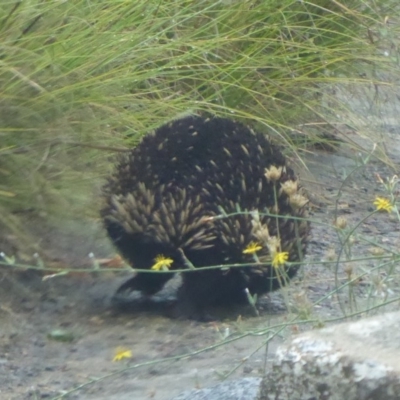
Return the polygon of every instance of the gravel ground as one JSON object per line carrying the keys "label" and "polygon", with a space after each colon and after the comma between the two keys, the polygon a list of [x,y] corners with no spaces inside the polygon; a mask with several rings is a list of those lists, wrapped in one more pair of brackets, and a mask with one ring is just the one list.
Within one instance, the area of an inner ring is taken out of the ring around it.
{"label": "gravel ground", "polygon": [[[77,274],[42,281],[41,277],[29,271],[12,272],[8,267],[0,268],[0,398],[5,400],[40,399],[58,399],[67,392],[82,386],[64,397],[70,399],[106,400],[143,399],[167,400],[185,390],[206,387],[226,378],[260,376],[269,367],[277,345],[292,334],[356,312],[366,316],[365,310],[389,301],[386,306],[373,309],[370,313],[398,309],[400,292],[397,288],[398,268],[391,265],[377,269],[378,261],[370,259],[346,264],[344,252],[340,261],[329,266],[321,262],[340,252],[338,235],[333,228],[334,215],[346,216],[349,226],[358,225],[351,250],[351,258],[371,256],[373,245],[366,240],[374,241],[387,248],[398,249],[400,234],[400,222],[387,213],[376,214],[362,221],[373,209],[372,202],[376,196],[384,193],[375,176],[389,177],[394,174],[385,165],[372,159],[366,166],[357,167],[355,154],[340,150],[336,154],[320,152],[305,157],[310,173],[302,173],[304,185],[310,193],[314,205],[312,210],[313,230],[306,264],[289,288],[261,299],[259,318],[254,316],[251,309],[245,307],[221,313],[221,321],[210,323],[172,320],[166,317],[163,297],[151,304],[124,311],[113,306],[109,299],[126,276],[108,273],[95,275]],[[102,238],[87,243],[82,241],[82,231],[68,239],[56,232],[47,233],[38,231],[46,245],[66,264],[84,262],[84,255],[93,249],[96,255],[114,256]],[[395,162],[399,162],[400,146],[397,132],[392,130],[390,152]],[[339,284],[362,273],[366,274],[336,295],[326,296]],[[132,357],[113,363],[114,351],[119,346],[132,350]],[[68,333],[57,340],[54,330],[61,330]],[[301,323],[310,318],[312,323]],[[299,319],[292,323],[297,314]]]}

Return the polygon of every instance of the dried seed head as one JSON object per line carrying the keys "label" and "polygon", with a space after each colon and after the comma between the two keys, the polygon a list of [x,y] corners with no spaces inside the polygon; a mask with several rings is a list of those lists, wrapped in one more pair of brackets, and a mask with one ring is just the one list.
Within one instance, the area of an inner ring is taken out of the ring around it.
{"label": "dried seed head", "polygon": [[324,258],[327,261],[332,261],[336,260],[337,256],[334,248],[329,248],[326,252]]}
{"label": "dried seed head", "polygon": [[379,247],[372,247],[367,250],[373,255],[376,256],[380,256],[385,254],[385,250],[383,248]]}
{"label": "dried seed head", "polygon": [[271,255],[273,255],[280,251],[281,243],[280,238],[279,238],[276,236],[271,236],[267,241],[267,245],[269,249]]}
{"label": "dried seed head", "polygon": [[267,169],[265,171],[265,176],[269,183],[270,181],[274,182],[278,181],[281,178],[283,166],[277,168],[276,166],[272,165]]}
{"label": "dried seed head", "polygon": [[356,237],[355,239],[354,235],[352,235],[348,238],[348,242],[351,246],[352,245],[356,243]]}
{"label": "dried seed head", "polygon": [[293,209],[299,209],[303,207],[307,204],[309,200],[305,197],[300,194],[296,193],[296,194],[291,195],[289,199],[290,205],[291,205]]}
{"label": "dried seed head", "polygon": [[269,230],[267,225],[261,225],[254,229],[253,231],[253,235],[262,243],[267,243],[270,238]]}
{"label": "dried seed head", "polygon": [[282,192],[289,196],[291,196],[297,193],[298,189],[298,182],[293,180],[289,180],[281,184],[280,194]]}
{"label": "dried seed head", "polygon": [[280,208],[279,210],[279,206],[278,204],[274,204],[273,208],[272,206],[270,210],[271,214],[273,214],[275,215],[279,214]]}
{"label": "dried seed head", "polygon": [[344,263],[343,268],[344,271],[348,278],[349,279],[351,279],[354,271],[354,265],[351,263]]}
{"label": "dried seed head", "polygon": [[344,216],[340,216],[336,219],[335,224],[336,228],[337,228],[341,230],[345,229],[347,225],[347,220]]}

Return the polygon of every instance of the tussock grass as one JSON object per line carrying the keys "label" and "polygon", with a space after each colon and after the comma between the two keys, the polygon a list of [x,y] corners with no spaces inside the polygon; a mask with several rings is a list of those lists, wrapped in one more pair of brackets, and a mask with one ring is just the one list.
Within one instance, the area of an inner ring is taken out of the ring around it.
{"label": "tussock grass", "polygon": [[335,92],[337,85],[352,85],[357,88],[376,87],[381,79],[375,72],[384,73],[389,87],[390,75],[397,65],[396,25],[390,23],[396,1],[369,2],[357,0],[344,2],[327,0],[309,1],[189,1],[181,0],[134,2],[128,0],[114,1],[3,1],[0,6],[0,216],[0,222],[17,233],[22,231],[17,221],[10,225],[7,213],[30,210],[49,221],[71,216],[96,218],[99,187],[103,176],[111,166],[112,151],[135,144],[143,134],[169,120],[191,112],[203,112],[229,116],[255,123],[293,150],[304,144],[304,137],[313,142],[319,130],[298,128],[304,124],[322,123],[331,126],[353,112]]}

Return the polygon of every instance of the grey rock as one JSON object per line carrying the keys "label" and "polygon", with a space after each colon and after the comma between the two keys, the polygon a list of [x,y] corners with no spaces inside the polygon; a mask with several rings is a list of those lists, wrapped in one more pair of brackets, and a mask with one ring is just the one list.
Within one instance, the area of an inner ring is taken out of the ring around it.
{"label": "grey rock", "polygon": [[223,382],[213,387],[204,389],[187,391],[170,400],[257,400],[257,395],[261,382],[261,378],[250,377],[232,381]]}
{"label": "grey rock", "polygon": [[346,323],[319,330],[307,332],[296,337],[287,344],[279,348],[277,352],[277,359],[271,372],[263,379],[258,400],[400,400],[400,311],[354,322]]}

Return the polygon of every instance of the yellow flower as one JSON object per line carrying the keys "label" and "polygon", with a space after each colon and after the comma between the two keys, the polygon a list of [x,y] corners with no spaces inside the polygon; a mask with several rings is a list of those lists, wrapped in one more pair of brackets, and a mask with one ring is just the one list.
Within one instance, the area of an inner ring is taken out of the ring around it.
{"label": "yellow flower", "polygon": [[376,210],[381,211],[379,210],[384,210],[390,213],[393,208],[393,206],[391,203],[389,199],[384,198],[380,197],[376,197],[375,201],[372,203],[376,206]]}
{"label": "yellow flower", "polygon": [[275,268],[279,267],[281,265],[285,264],[289,257],[289,253],[287,252],[276,252],[274,256],[273,255],[272,266]]}
{"label": "yellow flower", "polygon": [[171,265],[173,262],[173,260],[162,255],[159,255],[154,259],[155,263],[151,268],[151,270],[158,270],[156,271],[164,270],[168,270]]}
{"label": "yellow flower", "polygon": [[118,347],[116,350],[115,355],[112,361],[114,362],[119,361],[120,361],[125,358],[132,358],[132,351],[128,349],[122,347]]}
{"label": "yellow flower", "polygon": [[259,244],[255,242],[250,242],[245,249],[244,251],[243,249],[243,254],[253,254],[262,249],[262,246]]}

